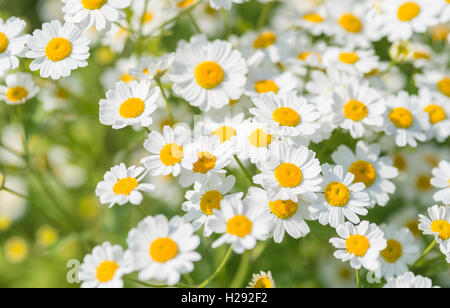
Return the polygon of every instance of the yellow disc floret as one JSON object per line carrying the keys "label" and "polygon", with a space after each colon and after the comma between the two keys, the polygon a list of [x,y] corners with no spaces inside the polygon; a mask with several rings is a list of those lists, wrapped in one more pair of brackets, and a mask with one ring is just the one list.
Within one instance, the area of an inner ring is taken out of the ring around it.
{"label": "yellow disc floret", "polygon": [[419,15],[419,14],[421,10],[420,6],[416,3],[414,2],[406,2],[400,6],[397,12],[397,16],[400,21],[405,22],[410,21]]}
{"label": "yellow disc floret", "polygon": [[356,121],[360,121],[365,118],[368,114],[368,110],[367,106],[363,103],[359,101],[355,100],[350,100],[345,104],[344,109],[344,113],[345,117],[351,120]]}
{"label": "yellow disc floret", "polygon": [[297,211],[298,205],[296,202],[289,200],[279,200],[275,201],[269,201],[269,207],[272,213],[276,216],[281,219],[287,219],[293,216]]}
{"label": "yellow disc floret", "polygon": [[135,118],[139,116],[144,112],[145,108],[145,104],[143,100],[139,98],[129,98],[120,105],[119,112],[120,116],[127,119],[130,118]]}
{"label": "yellow disc floret", "polygon": [[103,7],[104,4],[106,4],[107,0],[81,0],[81,2],[85,9],[92,10],[97,10]]}
{"label": "yellow disc floret", "polygon": [[153,241],[150,246],[149,252],[152,259],[157,262],[164,263],[176,257],[178,253],[178,246],[175,241],[167,237],[159,238]]}
{"label": "yellow disc floret", "polygon": [[263,33],[256,38],[253,44],[254,48],[266,48],[272,45],[276,42],[277,38],[277,36],[271,31],[267,31]]}
{"label": "yellow disc floret", "polygon": [[18,86],[16,87],[9,88],[6,94],[7,99],[12,102],[19,102],[28,97],[28,92],[24,87]]}
{"label": "yellow disc floret", "polygon": [[193,171],[195,172],[202,173],[206,173],[215,167],[216,159],[216,158],[212,153],[205,151],[203,152],[199,152],[197,153],[198,161],[194,163],[193,167]]}
{"label": "yellow disc floret", "polygon": [[358,33],[362,31],[363,27],[363,25],[359,18],[354,15],[350,13],[348,13],[341,16],[338,21],[341,27],[347,31],[353,33]]}
{"label": "yellow disc floret", "polygon": [[207,215],[212,215],[213,213],[213,209],[217,209],[220,210],[220,203],[223,198],[223,196],[219,191],[215,190],[211,190],[204,193],[200,201],[200,207],[203,213]]}
{"label": "yellow disc floret", "polygon": [[9,40],[7,36],[2,32],[0,32],[0,54],[5,52],[6,51],[9,44]]}
{"label": "yellow disc floret", "polygon": [[237,215],[227,221],[227,233],[238,236],[243,238],[244,237],[251,233],[252,229],[252,223],[246,216],[242,215]]}
{"label": "yellow disc floret", "polygon": [[172,166],[180,162],[183,157],[183,147],[177,144],[173,143],[169,143],[164,146],[160,152],[160,159],[163,164],[167,166]]}
{"label": "yellow disc floret", "polygon": [[370,246],[370,242],[366,236],[355,234],[357,235],[352,235],[346,239],[346,250],[350,253],[354,254],[355,256],[362,257],[366,254]]}
{"label": "yellow disc floret", "polygon": [[215,88],[221,84],[224,78],[224,72],[221,66],[215,62],[211,61],[205,61],[197,66],[194,73],[197,83],[203,88],[207,89],[211,89]]}
{"label": "yellow disc floret", "polygon": [[272,288],[272,283],[269,277],[263,276],[259,278],[258,278],[254,284],[253,283],[253,288]]}
{"label": "yellow disc floret", "polygon": [[105,261],[101,263],[100,263],[97,269],[96,275],[97,279],[100,283],[104,283],[109,281],[113,279],[116,272],[119,267],[119,266],[116,262],[112,261]]}
{"label": "yellow disc floret", "polygon": [[398,128],[406,129],[412,126],[414,119],[412,113],[407,109],[403,107],[399,107],[395,108],[390,112],[389,117],[390,121]]}
{"label": "yellow disc floret", "polygon": [[374,167],[371,163],[361,160],[357,160],[359,161],[356,161],[350,166],[348,171],[353,174],[355,175],[353,183],[357,183],[360,182],[364,183],[366,187],[370,187],[375,181],[377,176],[376,171]]}
{"label": "yellow disc floret", "polygon": [[298,125],[299,124],[301,120],[300,116],[297,111],[289,107],[278,107],[272,114],[273,120],[282,126],[287,126],[294,127]]}
{"label": "yellow disc floret", "polygon": [[117,195],[123,194],[128,196],[139,184],[137,180],[136,179],[131,177],[129,177],[118,180],[113,187],[113,192]]}
{"label": "yellow disc floret", "polygon": [[287,188],[291,188],[296,187],[302,182],[303,176],[302,172],[299,167],[291,163],[281,163],[275,170],[274,175],[280,186]]}
{"label": "yellow disc floret", "polygon": [[236,135],[236,131],[234,128],[227,126],[222,126],[215,130],[212,134],[219,136],[221,143],[222,143],[229,140]]}
{"label": "yellow disc floret", "polygon": [[248,139],[250,144],[255,147],[267,147],[272,141],[272,135],[268,134],[265,133],[262,128],[254,130],[249,136]]}
{"label": "yellow disc floret", "polygon": [[445,120],[447,116],[445,110],[441,106],[435,105],[431,104],[433,105],[429,105],[423,110],[428,113],[429,116],[429,120],[431,124],[435,124]]}
{"label": "yellow disc floret", "polygon": [[432,222],[431,227],[431,231],[438,234],[439,238],[445,241],[449,239],[450,237],[450,223],[444,220],[436,220]]}
{"label": "yellow disc floret", "polygon": [[442,79],[437,83],[437,87],[439,91],[448,97],[450,97],[450,78],[448,77],[446,77]]}
{"label": "yellow disc floret", "polygon": [[353,52],[342,52],[341,54],[340,52],[339,59],[340,61],[346,64],[352,64],[356,63],[359,59],[359,57],[357,53]]}
{"label": "yellow disc floret", "polygon": [[54,62],[57,62],[65,59],[71,54],[72,50],[72,45],[70,41],[64,38],[54,38],[50,40],[45,49],[45,53],[48,59]]}
{"label": "yellow disc floret", "polygon": [[387,242],[387,246],[382,252],[381,250],[381,255],[383,258],[387,263],[395,263],[403,254],[403,249],[401,243],[396,240],[392,239],[388,239]]}
{"label": "yellow disc floret", "polygon": [[326,187],[324,193],[325,200],[331,205],[337,207],[342,207],[346,206],[350,198],[350,191],[347,186],[341,183],[337,182],[330,182]]}
{"label": "yellow disc floret", "polygon": [[278,85],[272,80],[260,80],[256,82],[255,83],[254,87],[256,92],[260,94],[265,93],[271,92],[278,93],[279,89]]}
{"label": "yellow disc floret", "polygon": [[324,20],[322,16],[320,14],[316,13],[311,13],[303,16],[303,19],[309,22],[314,23],[319,23],[323,21]]}

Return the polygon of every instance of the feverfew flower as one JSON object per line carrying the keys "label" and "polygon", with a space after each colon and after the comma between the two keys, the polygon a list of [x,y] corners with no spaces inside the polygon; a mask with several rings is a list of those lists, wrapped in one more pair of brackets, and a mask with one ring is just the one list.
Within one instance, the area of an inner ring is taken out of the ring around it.
{"label": "feverfew flower", "polygon": [[128,252],[124,252],[121,246],[117,245],[112,245],[108,242],[106,242],[93,248],[92,253],[85,256],[78,275],[79,279],[82,281],[81,286],[83,288],[123,288],[124,282],[123,284],[122,276],[132,272],[133,266],[130,253]]}
{"label": "feverfew flower", "polygon": [[16,73],[7,75],[5,79],[5,86],[0,85],[0,100],[4,100],[6,103],[11,105],[22,104],[36,95],[39,89],[35,84],[33,80],[31,75],[26,73]]}
{"label": "feverfew flower", "polygon": [[376,56],[374,50],[370,49],[365,50],[361,49],[355,49],[351,46],[344,48],[330,47],[325,53],[323,57],[323,61],[326,68],[331,67],[336,69],[350,74],[362,76],[371,72],[374,70],[379,68],[378,56]]}
{"label": "feverfew flower", "polygon": [[342,260],[344,262],[350,261],[350,265],[355,269],[359,269],[363,267],[368,270],[375,271],[380,265],[378,260],[380,252],[387,247],[387,241],[385,240],[383,231],[375,224],[367,221],[362,221],[359,225],[355,226],[349,222],[338,226],[336,229],[339,238],[334,238],[330,239],[330,243],[336,248],[338,249],[334,254],[335,258]]}
{"label": "feverfew flower", "polygon": [[109,90],[106,94],[106,99],[101,99],[100,102],[100,115],[99,113],[100,122],[105,125],[110,125],[115,129],[120,129],[130,125],[139,125],[143,127],[147,127],[151,125],[153,121],[151,115],[155,111],[157,107],[156,103],[160,97],[161,93],[160,89],[155,87],[155,88],[150,89],[150,82],[146,81],[136,82],[138,81],[133,81],[128,84],[122,81],[116,83],[114,89]]}
{"label": "feverfew flower", "polygon": [[223,7],[224,9],[229,10],[231,9],[233,3],[242,3],[247,1],[249,0],[209,0],[210,5],[212,8],[217,10]]}
{"label": "feverfew flower", "polygon": [[360,222],[358,215],[366,216],[368,212],[366,208],[370,205],[370,199],[368,193],[366,192],[364,183],[354,181],[355,176],[349,172],[345,173],[344,169],[341,165],[333,166],[324,163],[322,170],[324,181],[323,180],[321,191],[324,194],[319,194],[318,200],[313,202],[310,208],[311,214],[311,218],[318,219],[321,224],[326,225],[328,224],[334,228],[344,223],[346,219],[356,224]]}
{"label": "feverfew flower", "polygon": [[0,77],[6,71],[10,69],[14,69],[18,67],[19,63],[18,57],[22,57],[25,50],[25,44],[28,38],[28,35],[23,35],[22,33],[26,26],[25,21],[15,17],[11,17],[5,21],[0,17]]}
{"label": "feverfew flower", "polygon": [[247,120],[242,124],[241,128],[237,133],[237,146],[239,150],[237,154],[239,159],[244,160],[249,159],[253,163],[259,163],[265,161],[268,157],[269,151],[270,153],[269,147],[277,142],[276,138],[272,134],[268,134],[264,131],[265,125],[264,125],[253,119],[254,120]]}
{"label": "feverfew flower", "polygon": [[186,274],[193,271],[194,267],[193,262],[201,260],[201,255],[194,251],[200,243],[200,238],[193,234],[194,230],[191,224],[184,223],[181,217],[175,216],[169,220],[163,215],[148,216],[138,224],[137,228],[132,229],[128,235],[127,241],[133,260],[134,268],[139,271],[138,278],[143,281],[155,280],[159,282],[164,282],[171,286],[179,282],[181,274]]}
{"label": "feverfew flower", "polygon": [[26,57],[34,59],[30,66],[30,70],[34,71],[39,70],[41,77],[46,78],[50,77],[54,80],[69,76],[72,70],[87,66],[87,60],[89,56],[89,41],[86,37],[82,36],[82,29],[71,22],[63,25],[57,20],[42,24],[42,30],[35,30],[26,45],[30,50],[26,53]]}
{"label": "feverfew flower", "polygon": [[252,275],[252,279],[249,283],[247,287],[248,288],[276,288],[275,283],[273,279],[271,271],[266,272],[262,271],[260,273]]}
{"label": "feverfew flower", "polygon": [[99,197],[102,204],[107,204],[110,208],[117,204],[121,206],[129,202],[134,205],[138,205],[142,202],[143,198],[141,191],[150,192],[155,190],[155,185],[151,184],[139,183],[146,174],[145,168],[141,167],[132,166],[127,169],[124,163],[113,167],[104,175],[104,180],[97,185],[96,194]]}
{"label": "feverfew flower", "polygon": [[419,275],[415,276],[414,273],[410,272],[406,272],[406,273],[402,275],[395,278],[389,278],[388,281],[384,287],[385,288],[416,288],[421,289],[426,288],[440,288],[438,287],[433,287],[431,279]]}
{"label": "feverfew flower", "polygon": [[427,132],[428,139],[435,138],[439,142],[444,142],[450,135],[450,104],[448,104],[448,100],[442,95],[437,94],[437,92],[432,92],[427,88],[422,88],[419,93],[419,96],[415,100],[428,115],[430,127]]}
{"label": "feverfew flower", "polygon": [[449,263],[450,263],[450,241],[448,241],[440,244],[440,250],[446,257],[446,262]]}
{"label": "feverfew flower", "polygon": [[125,17],[125,13],[121,10],[127,8],[130,4],[132,0],[62,0],[65,5],[61,10],[65,13],[64,18],[67,22],[71,22],[76,24],[85,29],[91,28],[93,25],[97,30],[106,32],[110,30],[112,23],[121,21]]}
{"label": "feverfew flower", "polygon": [[429,235],[433,235],[438,243],[442,243],[447,242],[450,238],[450,206],[441,206],[435,205],[427,209],[429,218],[423,215],[419,215],[419,222],[420,220],[419,228],[424,234]]}
{"label": "feverfew flower", "polygon": [[433,176],[430,181],[431,185],[440,189],[440,190],[435,193],[433,197],[435,201],[440,201],[446,205],[450,205],[450,163],[445,160],[441,160],[438,167],[432,169]]}

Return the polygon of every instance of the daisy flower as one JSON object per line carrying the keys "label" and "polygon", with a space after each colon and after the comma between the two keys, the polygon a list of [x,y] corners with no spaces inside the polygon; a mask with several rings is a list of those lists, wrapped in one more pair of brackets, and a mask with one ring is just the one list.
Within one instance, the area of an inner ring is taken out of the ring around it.
{"label": "daisy flower", "polygon": [[188,187],[197,181],[204,182],[210,173],[226,173],[224,169],[230,162],[233,149],[229,143],[221,143],[219,137],[215,135],[209,136],[199,136],[194,142],[187,146],[184,155],[186,155],[187,160],[192,167],[192,169],[183,169],[183,170],[179,179],[181,186]]}
{"label": "daisy flower", "polygon": [[311,218],[319,221],[323,226],[328,224],[334,228],[344,223],[346,219],[356,224],[360,222],[358,215],[366,216],[368,212],[366,208],[370,205],[370,199],[369,194],[365,191],[365,187],[364,183],[354,181],[355,176],[349,172],[345,173],[344,169],[341,165],[333,166],[324,163],[322,170],[324,180],[322,186],[321,193],[317,201],[314,201],[310,207]]}
{"label": "daisy flower", "polygon": [[416,101],[426,113],[428,113],[428,118],[430,127],[427,131],[427,135],[428,139],[436,138],[437,141],[441,143],[445,141],[450,135],[450,104],[448,104],[447,99],[440,95],[435,92],[431,92],[428,88],[422,88],[419,92],[419,97],[417,97]]}
{"label": "daisy flower", "polygon": [[441,243],[440,246],[440,250],[446,257],[446,262],[449,263],[450,263],[450,241],[446,241],[448,242]]}
{"label": "daisy flower", "polygon": [[193,234],[194,230],[191,224],[184,223],[181,217],[175,216],[169,220],[163,215],[148,216],[138,224],[137,228],[132,229],[128,235],[127,241],[133,260],[135,270],[139,271],[138,278],[142,281],[154,280],[160,282],[164,282],[171,286],[179,282],[181,274],[186,274],[193,271],[194,267],[193,262],[201,260],[201,255],[194,251],[200,244],[200,238]]}
{"label": "daisy flower", "polygon": [[125,82],[123,83],[129,84],[133,81],[137,81],[136,80],[135,76],[131,75],[131,68],[137,67],[138,61],[134,55],[128,58],[122,58],[117,61],[114,66],[106,69],[102,74],[100,79],[101,83],[106,90],[113,88],[116,83],[120,81]]}
{"label": "daisy flower", "polygon": [[433,176],[430,181],[430,184],[439,189],[434,195],[433,197],[435,201],[440,201],[446,205],[450,205],[450,164],[447,160],[443,160],[439,162],[438,167],[432,169],[432,174]]}
{"label": "daisy flower", "polygon": [[423,215],[419,215],[419,222],[420,220],[419,228],[424,234],[429,235],[433,235],[439,244],[445,242],[447,242],[450,238],[450,206],[441,206],[435,205],[427,209],[429,218]]}
{"label": "daisy flower", "polygon": [[249,0],[209,0],[209,3],[212,8],[217,10],[221,8],[223,8],[227,10],[230,10],[232,6],[233,3],[242,3],[247,1]]}
{"label": "daisy flower", "polygon": [[[333,20],[331,16],[330,11],[326,5],[321,5],[313,9],[297,11],[295,13],[295,20],[293,20],[293,25],[300,27],[306,30],[315,36],[320,36],[318,35],[324,34],[329,36],[333,34],[335,28],[333,26]],[[283,15],[279,16],[282,17]]]}
{"label": "daisy flower", "polygon": [[399,228],[389,225],[381,225],[380,229],[384,232],[387,243],[387,247],[381,251],[379,261],[380,259],[380,266],[375,273],[379,277],[383,277],[388,278],[401,275],[408,271],[408,266],[413,264],[417,260],[420,255],[419,246],[417,241],[412,234],[407,228]]}
{"label": "daisy flower", "polygon": [[34,31],[27,43],[29,50],[26,54],[27,57],[34,59],[29,68],[33,71],[40,70],[41,77],[46,78],[50,77],[54,80],[69,76],[71,71],[79,67],[84,67],[88,65],[87,60],[89,56],[89,41],[86,37],[82,36],[82,29],[71,22],[63,25],[57,20],[42,24],[42,30],[38,29]]}
{"label": "daisy flower", "polygon": [[439,17],[440,17],[440,23],[445,23],[450,21],[450,2],[447,0],[438,0],[441,6]]}
{"label": "daisy flower", "polygon": [[131,20],[131,26],[136,32],[141,31],[142,35],[146,36],[150,35],[152,36],[156,36],[160,34],[160,28],[164,23],[172,18],[176,15],[176,11],[171,8],[165,1],[157,0],[149,0],[146,7],[146,11],[144,11],[147,0],[134,0],[131,7],[134,13]]}
{"label": "daisy flower", "polygon": [[324,68],[322,59],[327,47],[326,43],[322,42],[317,42],[313,43],[311,38],[301,35],[297,36],[295,45],[291,52],[285,58],[281,60],[281,65],[285,67],[285,70],[289,71],[299,76],[306,76],[310,72],[310,68],[318,69],[322,69]]}
{"label": "daisy flower", "polygon": [[275,284],[271,271],[266,272],[262,271],[259,273],[255,273],[252,275],[252,279],[249,283],[247,287],[248,288],[276,288]]}
{"label": "daisy flower", "polygon": [[239,113],[235,115],[219,115],[211,112],[210,116],[206,116],[201,124],[205,134],[208,135],[215,135],[219,137],[221,143],[228,142],[236,143],[235,142],[237,138],[237,133],[240,131],[244,117],[244,113]]}
{"label": "daisy flower", "polygon": [[35,84],[33,80],[31,75],[26,73],[14,73],[6,76],[5,81],[6,86],[0,85],[0,100],[4,100],[8,104],[13,105],[18,104],[22,104],[36,95],[39,89]]}
{"label": "daisy flower", "polygon": [[122,276],[132,272],[133,268],[129,252],[124,252],[121,246],[117,245],[111,245],[108,241],[95,247],[92,251],[92,253],[85,256],[78,275],[79,279],[82,281],[81,286],[83,288],[123,288],[124,284],[122,278]]}
{"label": "daisy flower", "polygon": [[412,37],[413,33],[424,33],[428,27],[438,24],[438,20],[436,14],[439,9],[438,1],[416,0],[394,0],[390,1],[381,1],[381,14],[377,16],[377,21],[381,27],[380,31],[387,36],[390,41],[394,41],[400,39],[408,39]]}
{"label": "daisy flower", "polygon": [[317,121],[320,115],[313,104],[309,103],[305,98],[301,97],[295,92],[283,93],[285,94],[265,93],[258,97],[254,97],[252,100],[256,108],[251,108],[250,111],[255,117],[258,122],[266,125],[265,132],[271,134],[278,136],[287,136],[291,137],[302,136],[307,137],[313,135],[320,125]]}
{"label": "daisy flower", "polygon": [[407,92],[403,91],[400,91],[397,96],[392,96],[386,100],[388,109],[385,115],[385,132],[388,136],[393,135],[395,136],[395,144],[400,147],[408,146],[417,147],[417,141],[424,142],[426,139],[425,131],[429,128],[428,116],[426,112],[421,110],[417,104],[414,104]]}
{"label": "daisy flower", "polygon": [[374,50],[370,49],[355,49],[349,46],[350,47],[344,48],[330,47],[325,53],[323,57],[324,64],[326,68],[331,67],[341,71],[362,76],[371,72],[379,67],[379,63],[378,56],[376,56]]}
{"label": "daisy flower", "polygon": [[269,147],[277,142],[276,138],[272,134],[268,134],[264,131],[266,126],[260,123],[255,120],[246,120],[241,127],[241,128],[237,133],[237,146],[239,150],[237,154],[239,159],[244,160],[249,159],[253,163],[259,163],[263,162],[267,159],[270,152]]}
{"label": "daisy flower", "polygon": [[258,67],[254,68],[250,67],[250,72],[247,80],[245,94],[251,97],[259,96],[264,93],[274,93],[279,94],[284,93],[291,92],[297,89],[300,84],[299,79],[290,72],[285,72],[280,74],[277,72],[273,72],[270,68]]}
{"label": "daisy flower", "polygon": [[110,30],[105,34],[101,37],[101,43],[103,46],[107,46],[114,52],[118,54],[122,52],[125,46],[125,45],[131,34],[127,29],[125,25],[118,25],[113,23]]}
{"label": "daisy flower", "polygon": [[171,66],[173,62],[174,58],[174,53],[167,53],[160,57],[156,58],[141,58],[141,59],[135,68],[130,69],[130,74],[141,80],[152,80],[159,74],[168,70]]}
{"label": "daisy flower", "polygon": [[211,235],[212,231],[209,227],[207,222],[213,217],[213,210],[215,209],[220,210],[223,201],[231,198],[237,198],[241,199],[243,195],[241,192],[233,194],[230,194],[236,180],[234,176],[226,176],[223,174],[211,174],[206,180],[205,182],[195,182],[194,186],[194,190],[187,191],[185,195],[186,200],[182,205],[183,211],[187,212],[183,217],[184,221],[192,223],[195,231],[204,225],[204,235],[208,237]]}
{"label": "daisy flower", "polygon": [[297,202],[299,196],[307,201],[315,200],[316,196],[316,192],[320,192],[320,184],[323,180],[320,175],[321,169],[319,160],[315,157],[315,153],[304,146],[297,147],[293,146],[289,146],[286,142],[282,142],[275,147],[271,147],[270,159],[262,163],[257,167],[262,171],[253,177],[254,182],[263,186],[268,192],[269,200],[273,201],[280,200],[290,200]]}
{"label": "daisy flower", "polygon": [[212,244],[212,248],[216,248],[224,244],[230,244],[235,253],[241,254],[246,250],[253,249],[256,244],[257,240],[263,241],[266,240],[270,229],[270,223],[259,207],[250,206],[248,203],[238,198],[234,198],[221,201],[221,210],[213,209],[213,216],[207,221],[207,227],[214,232],[224,234]]}
{"label": "daisy flower", "polygon": [[431,90],[432,92],[436,92],[442,95],[446,99],[450,98],[450,71],[444,70],[446,71],[434,70],[424,70],[423,74],[417,75],[416,81],[419,86],[423,86]]}
{"label": "daisy flower", "polygon": [[334,122],[342,128],[348,130],[353,138],[357,139],[369,135],[373,130],[378,131],[382,129],[383,123],[383,114],[385,111],[385,103],[378,91],[365,84],[350,84],[346,87],[338,87],[335,91],[333,97],[333,110],[335,114]]}
{"label": "daisy flower", "polygon": [[153,175],[161,175],[165,176],[169,175],[178,176],[183,165],[188,169],[192,168],[192,164],[186,162],[184,155],[184,149],[191,141],[191,133],[190,129],[183,125],[177,125],[174,129],[169,126],[165,126],[163,129],[163,134],[153,130],[148,136],[144,143],[144,148],[152,154],[142,159],[141,162]]}
{"label": "daisy flower", "polygon": [[413,272],[407,272],[402,275],[394,278],[394,277],[389,278],[387,282],[383,288],[399,288],[403,289],[408,288],[416,288],[420,289],[427,288],[440,288],[438,287],[433,287],[431,279],[419,275],[415,276]]}
{"label": "daisy flower", "polygon": [[145,176],[146,170],[142,167],[131,166],[127,169],[124,163],[113,167],[104,175],[104,181],[102,181],[97,185],[96,194],[99,197],[102,204],[107,204],[110,208],[117,204],[121,206],[129,202],[134,205],[138,205],[142,202],[143,198],[141,191],[150,192],[154,191],[156,187],[152,184],[140,183],[141,179]]}
{"label": "daisy flower", "polygon": [[257,206],[262,207],[264,212],[270,219],[271,223],[273,226],[273,238],[276,243],[281,243],[286,232],[295,239],[306,236],[311,231],[304,219],[309,219],[309,212],[308,208],[309,204],[302,200],[295,202],[291,200],[282,200],[270,201],[265,190],[257,187],[250,187],[246,198],[250,206],[257,207]]}
{"label": "daisy flower", "polygon": [[153,121],[151,115],[156,110],[157,106],[156,102],[160,97],[161,93],[159,88],[154,88],[150,90],[150,82],[146,81],[139,82],[135,81],[130,82],[128,85],[122,81],[116,83],[114,88],[106,92],[106,99],[101,99],[99,103],[100,107],[99,120],[104,125],[111,125],[113,129],[120,129],[130,125],[139,125],[143,127],[147,127],[151,125]]}
{"label": "daisy flower", "polygon": [[169,77],[173,83],[173,89],[176,94],[181,96],[192,105],[198,107],[203,111],[207,111],[211,108],[220,108],[228,104],[230,100],[234,100],[239,99],[242,94],[246,80],[247,68],[245,61],[239,51],[233,49],[231,43],[223,41],[217,40],[213,42],[195,41],[181,46],[177,49],[172,73]]}
{"label": "daisy flower", "polygon": [[376,203],[381,206],[385,206],[389,200],[389,194],[395,193],[395,185],[389,180],[398,176],[398,170],[393,165],[392,159],[386,156],[380,156],[381,152],[381,146],[377,144],[369,145],[360,140],[356,145],[355,152],[351,151],[346,145],[340,145],[336,151],[332,155],[333,161],[355,176],[353,183],[363,182],[365,186],[365,191],[368,192],[371,198],[370,201],[373,207]]}
{"label": "daisy flower", "polygon": [[351,268],[357,269],[364,268],[371,271],[375,271],[380,266],[378,259],[381,251],[387,247],[387,242],[382,231],[376,224],[363,221],[356,226],[349,222],[338,226],[336,230],[339,237],[330,239],[330,243],[338,250],[334,253],[334,257],[344,262],[350,261]]}
{"label": "daisy flower", "polygon": [[16,69],[19,65],[19,61],[18,57],[24,56],[25,44],[28,39],[29,35],[22,34],[26,26],[25,21],[15,17],[11,17],[5,21],[0,17],[0,76],[6,71],[10,69]]}
{"label": "daisy flower", "polygon": [[125,13],[121,10],[127,8],[130,4],[132,0],[62,0],[65,5],[61,10],[65,13],[64,18],[67,22],[71,22],[77,24],[84,29],[87,29],[93,26],[98,30],[106,32],[106,31],[110,30],[112,23],[122,21],[125,17]]}

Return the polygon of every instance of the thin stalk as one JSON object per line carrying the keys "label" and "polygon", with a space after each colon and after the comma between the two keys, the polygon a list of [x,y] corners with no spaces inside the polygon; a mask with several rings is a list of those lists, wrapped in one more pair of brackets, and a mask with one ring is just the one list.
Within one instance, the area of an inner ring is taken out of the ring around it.
{"label": "thin stalk", "polygon": [[257,29],[261,29],[265,24],[270,10],[271,4],[271,2],[268,2],[264,4],[262,11],[259,17],[257,25]]}
{"label": "thin stalk", "polygon": [[411,267],[412,268],[414,268],[419,265],[430,251],[434,248],[437,243],[436,238],[425,250],[422,254]]}
{"label": "thin stalk", "polygon": [[28,200],[29,197],[23,194],[13,190],[6,187],[4,187],[1,189],[0,190],[2,190],[6,191],[14,195],[23,199]]}
{"label": "thin stalk", "polygon": [[199,288],[203,288],[206,286],[216,278],[227,263],[232,253],[232,246],[230,246],[225,256],[220,264],[216,270],[212,275],[199,285]]}
{"label": "thin stalk", "polygon": [[198,34],[201,33],[201,30],[199,26],[195,20],[192,14],[192,11],[189,11],[187,14],[188,17],[194,28],[196,33]]}
{"label": "thin stalk", "polygon": [[237,156],[235,154],[234,157],[239,166],[244,173],[247,178],[250,182],[251,185],[253,182],[253,181],[252,177],[248,171]]}
{"label": "thin stalk", "polygon": [[245,280],[249,266],[250,262],[250,253],[251,252],[247,251],[246,252],[242,254],[239,266],[234,277],[231,282],[230,287],[231,288],[237,288],[242,287],[243,281]]}
{"label": "thin stalk", "polygon": [[361,281],[360,274],[360,270],[356,269],[356,279],[357,287],[360,288],[361,288]]}
{"label": "thin stalk", "polygon": [[168,112],[169,117],[172,123],[173,126],[175,123],[171,107],[167,96],[163,87],[160,79],[158,78],[156,78],[156,82],[161,91],[161,93],[166,104],[166,108]]}

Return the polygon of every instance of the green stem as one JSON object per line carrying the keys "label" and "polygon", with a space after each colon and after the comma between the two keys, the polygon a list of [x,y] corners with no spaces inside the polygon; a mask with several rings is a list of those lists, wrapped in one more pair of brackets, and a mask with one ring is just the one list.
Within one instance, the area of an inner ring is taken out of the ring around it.
{"label": "green stem", "polygon": [[361,281],[360,274],[360,270],[356,269],[356,277],[357,287],[360,288],[361,288]]}
{"label": "green stem", "polygon": [[250,253],[251,252],[247,251],[246,252],[242,254],[239,266],[233,279],[230,285],[230,288],[237,288],[242,287],[243,282],[245,278],[246,277],[250,262]]}
{"label": "green stem", "polygon": [[236,155],[234,155],[234,157],[239,166],[242,170],[247,178],[250,182],[251,185],[253,183],[253,181],[252,177],[248,171]]}
{"label": "green stem", "polygon": [[149,216],[149,215],[141,205],[137,205],[137,207],[143,215],[145,217]]}
{"label": "green stem", "polygon": [[148,6],[148,4],[149,0],[145,0],[144,9],[141,17],[139,29],[139,38],[143,35],[142,32],[145,18]]}
{"label": "green stem", "polygon": [[195,282],[194,281],[189,274],[185,274],[183,275],[186,280],[187,281],[189,285],[194,286],[195,286]]}
{"label": "green stem", "polygon": [[268,2],[264,4],[263,8],[259,17],[257,25],[257,29],[260,29],[265,25],[271,5],[271,2]]}
{"label": "green stem", "polygon": [[425,250],[422,254],[411,267],[412,268],[414,268],[418,266],[423,260],[428,253],[434,248],[437,243],[436,238]]}
{"label": "green stem", "polygon": [[230,246],[225,256],[220,264],[216,270],[212,275],[199,285],[199,288],[203,288],[206,286],[217,277],[228,261],[232,253],[232,246]]}
{"label": "green stem", "polygon": [[[163,288],[172,287],[168,285],[156,285],[141,281],[137,279],[129,278],[122,278],[126,281],[146,287],[151,288]],[[191,286],[185,284],[179,283],[177,284],[175,284],[174,287],[186,288],[190,288]]]}
{"label": "green stem", "polygon": [[160,79],[158,78],[156,78],[156,82],[161,91],[164,101],[165,99],[166,106],[167,112],[168,110],[169,117],[172,123],[173,126],[175,123],[171,107],[167,96],[165,92]]}
{"label": "green stem", "polygon": [[194,28],[196,33],[201,33],[201,30],[194,18],[192,14],[192,11],[189,11],[187,14],[188,17]]}
{"label": "green stem", "polygon": [[151,132],[151,131],[148,127],[144,127],[144,128],[148,133],[149,135]]}
{"label": "green stem", "polygon": [[14,195],[23,199],[28,200],[28,196],[25,195],[13,190],[6,187],[4,187],[1,189],[0,190],[2,190],[6,191]]}

